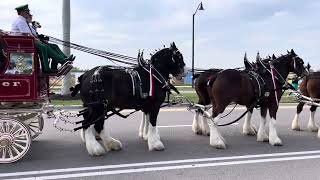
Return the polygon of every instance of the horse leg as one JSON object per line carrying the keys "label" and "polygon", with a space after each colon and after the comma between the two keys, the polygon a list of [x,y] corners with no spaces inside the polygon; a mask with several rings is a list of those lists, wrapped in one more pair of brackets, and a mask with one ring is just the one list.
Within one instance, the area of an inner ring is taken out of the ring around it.
{"label": "horse leg", "polygon": [[144,124],[143,133],[143,138],[146,142],[148,139],[148,134],[149,126],[150,118],[150,114],[147,114],[143,113]]}
{"label": "horse leg", "polygon": [[296,114],[292,122],[292,130],[296,130],[297,131],[302,130],[300,129],[299,120],[299,116],[303,109],[304,103],[302,102],[300,102],[297,106]]}
{"label": "horse leg", "polygon": [[164,146],[160,139],[160,137],[156,124],[158,114],[159,110],[158,108],[157,110],[149,114],[147,114],[146,119],[147,117],[147,122],[145,123],[150,123],[148,130],[148,143],[149,151],[154,151],[152,150],[160,151],[164,150]]}
{"label": "horse leg", "polygon": [[278,137],[276,127],[276,118],[277,108],[279,108],[275,105],[274,105],[270,107],[269,106],[269,110],[270,118],[271,118],[269,122],[269,143],[274,146],[281,146],[282,144],[282,142],[280,138]]}
{"label": "horse leg", "polygon": [[[92,113],[89,113],[89,108],[88,111],[83,114],[84,122],[85,122],[89,121],[87,120],[90,119],[92,115]],[[85,129],[83,128],[81,129],[80,130],[80,136],[83,143],[85,143],[85,131],[84,133]],[[86,123],[82,123],[84,124]]]}
{"label": "horse leg", "polygon": [[247,111],[249,112],[247,112],[243,126],[243,134],[251,136],[253,136],[257,134],[257,131],[255,127],[251,124],[251,120],[253,109],[249,110]]}
{"label": "horse leg", "polygon": [[314,118],[317,107],[318,106],[311,106],[310,111],[310,115],[309,119],[308,126],[309,131],[313,132],[317,132],[319,128],[316,124]]}
{"label": "horse leg", "polygon": [[268,142],[268,136],[266,132],[265,133],[266,118],[267,112],[267,108],[264,106],[262,106],[260,111],[261,117],[258,131],[257,136],[257,141],[262,142]]}
{"label": "horse leg", "polygon": [[202,136],[203,135],[209,136],[210,134],[210,129],[207,117],[204,115],[202,115],[200,121],[200,127],[202,132]]}
{"label": "horse leg", "polygon": [[220,118],[221,114],[224,110],[226,106],[224,107],[219,107],[217,106],[213,109],[212,118],[214,118],[212,124],[211,122],[210,131],[210,145],[218,149],[226,149],[226,145],[224,139],[219,132],[216,124]]}
{"label": "horse leg", "polygon": [[198,135],[202,134],[201,128],[199,122],[199,118],[200,114],[199,110],[196,110],[195,113],[192,125],[192,129],[195,134],[200,134]]}
{"label": "horse leg", "polygon": [[139,128],[139,135],[137,135],[141,138],[143,138],[145,123],[146,125],[146,119],[145,114],[146,113],[142,112],[142,117]]}
{"label": "horse leg", "polygon": [[113,138],[110,134],[110,129],[108,125],[108,120],[103,120],[105,121],[100,121],[94,126],[98,125],[100,129],[102,126],[102,130],[96,128],[96,129],[100,136],[104,146],[107,151],[109,151],[113,150],[117,151],[122,149],[122,145],[120,141]]}
{"label": "horse leg", "polygon": [[[87,150],[90,155],[101,155],[105,154],[105,150],[104,149],[96,139],[97,129],[98,131],[103,128],[103,124],[96,123],[93,127],[93,125],[91,125],[86,129],[84,131],[84,137]],[[104,111],[99,108],[94,108],[90,107],[89,109],[89,113],[88,118],[82,123],[84,124],[94,121],[101,116],[104,112]]]}

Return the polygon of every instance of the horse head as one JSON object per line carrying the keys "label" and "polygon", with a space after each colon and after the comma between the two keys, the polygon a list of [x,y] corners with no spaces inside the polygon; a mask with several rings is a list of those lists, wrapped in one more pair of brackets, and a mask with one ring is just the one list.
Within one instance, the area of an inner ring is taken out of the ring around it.
{"label": "horse head", "polygon": [[168,78],[170,73],[176,80],[182,80],[182,78],[186,76],[187,70],[185,69],[185,65],[184,61],[183,56],[180,52],[176,46],[174,42],[172,42],[169,48],[164,48],[156,52],[151,58],[151,64],[160,72],[165,76]]}
{"label": "horse head", "polygon": [[290,62],[290,71],[295,73],[297,76],[301,77],[307,75],[308,73],[305,66],[304,67],[304,62],[302,58],[301,58],[295,53],[293,49],[291,49],[290,53],[288,50],[288,54],[287,56]]}

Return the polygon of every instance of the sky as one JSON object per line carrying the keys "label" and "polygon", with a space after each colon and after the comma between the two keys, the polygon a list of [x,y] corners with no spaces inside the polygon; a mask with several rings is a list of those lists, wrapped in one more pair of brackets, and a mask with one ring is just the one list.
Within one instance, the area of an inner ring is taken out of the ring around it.
{"label": "sky", "polygon": [[[234,68],[243,66],[243,56],[246,51],[249,60],[254,61],[258,50],[262,57],[274,54],[278,56],[287,52],[287,50],[293,49],[305,62],[309,62],[314,69],[320,69],[320,20],[320,0],[207,0],[202,0],[205,11],[198,11],[195,16],[195,68]],[[71,0],[71,42],[98,49],[136,57],[139,49],[144,49],[145,58],[149,59],[151,53],[165,45],[168,46],[174,41],[181,52],[188,67],[191,67],[192,57],[192,16],[201,1],[195,0],[110,0],[106,1],[98,0]],[[34,19],[43,26],[38,32],[62,39],[62,0],[0,0],[0,28],[9,32],[12,23],[17,16],[14,8],[23,4],[28,4]],[[77,51],[72,49],[72,54],[76,55],[75,66],[84,69],[89,69],[99,65],[111,64],[107,60]]]}

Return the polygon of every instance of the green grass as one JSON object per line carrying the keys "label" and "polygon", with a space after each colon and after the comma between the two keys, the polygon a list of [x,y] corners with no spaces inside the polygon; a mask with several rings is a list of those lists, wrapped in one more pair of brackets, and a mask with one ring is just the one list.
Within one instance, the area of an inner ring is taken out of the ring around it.
{"label": "green grass", "polygon": [[[82,105],[82,104],[81,100],[53,100],[50,102],[54,105],[70,106],[73,105]],[[285,92],[281,99],[280,103],[293,103],[295,102],[293,97],[290,97],[288,93]],[[181,93],[183,96],[187,98],[191,101],[197,103],[198,101],[198,95],[197,97],[196,93]],[[177,99],[176,100],[180,99],[179,98],[177,94],[172,94],[170,97],[171,100],[175,100],[174,96],[175,97],[176,95]]]}
{"label": "green grass", "polygon": [[51,104],[56,105],[68,106],[75,105],[82,105],[82,101],[80,100],[51,100]]}

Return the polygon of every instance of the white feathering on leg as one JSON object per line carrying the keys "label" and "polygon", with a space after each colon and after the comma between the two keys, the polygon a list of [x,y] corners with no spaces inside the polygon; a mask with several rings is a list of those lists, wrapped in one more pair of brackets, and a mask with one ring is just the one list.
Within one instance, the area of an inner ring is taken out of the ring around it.
{"label": "white feathering on leg", "polygon": [[317,132],[319,128],[316,124],[314,119],[315,113],[317,111],[313,111],[313,113],[311,110],[308,124],[308,127],[309,131],[313,132]]}
{"label": "white feathering on leg", "polygon": [[156,126],[151,126],[153,125],[149,124],[148,137],[148,143],[149,151],[153,151],[154,150],[159,151],[164,150],[164,146],[160,139],[160,136]]}
{"label": "white feathering on leg", "polygon": [[192,129],[195,134],[201,134],[201,131],[199,123],[199,119],[200,113],[196,111],[196,113],[195,113],[192,125]]}
{"label": "white feathering on leg", "polygon": [[299,114],[296,114],[292,122],[292,130],[294,130],[299,131],[300,130],[299,119]]}
{"label": "white feathering on leg", "polygon": [[100,145],[98,141],[97,141],[95,136],[96,132],[93,125],[92,125],[86,129],[84,138],[85,136],[86,147],[89,154],[93,156],[97,156],[105,154],[105,152],[104,148]]}
{"label": "white feathering on leg", "polygon": [[148,140],[148,134],[150,119],[150,114],[145,114],[145,120],[143,132],[143,138],[144,140]]}
{"label": "white feathering on leg", "polygon": [[120,141],[115,139],[112,137],[111,137],[110,133],[110,129],[107,124],[108,124],[108,120],[107,119],[104,123],[104,127],[100,134],[100,136],[107,151],[113,150],[117,151],[122,149],[122,145]]}
{"label": "white feathering on leg", "polygon": [[271,117],[269,124],[269,143],[274,146],[281,146],[282,144],[282,142],[280,138],[278,137],[276,129],[276,120],[272,118]]}
{"label": "white feathering on leg", "polygon": [[142,138],[143,138],[144,128],[146,122],[146,118],[144,113],[142,111],[142,117],[141,122],[139,128],[139,137]]}
{"label": "white feathering on leg", "polygon": [[257,135],[257,141],[262,142],[267,142],[269,140],[268,137],[267,133],[265,132],[266,118],[261,116],[259,127]]}
{"label": "white feathering on leg", "polygon": [[[221,135],[217,128],[215,123],[211,123],[210,130],[210,145],[218,149],[226,149],[226,146],[224,140]],[[220,114],[216,117],[215,117],[213,121],[217,123],[220,118]]]}

